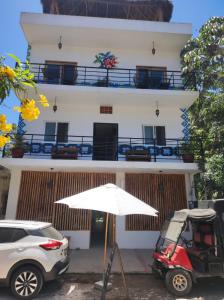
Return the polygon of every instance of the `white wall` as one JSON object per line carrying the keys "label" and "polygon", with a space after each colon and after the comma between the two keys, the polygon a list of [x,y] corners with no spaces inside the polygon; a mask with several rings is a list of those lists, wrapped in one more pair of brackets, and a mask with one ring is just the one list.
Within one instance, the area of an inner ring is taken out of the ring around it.
{"label": "white wall", "polygon": [[45,61],[49,60],[73,62],[77,62],[79,66],[99,66],[93,63],[95,59],[95,55],[101,52],[111,51],[118,59],[119,64],[116,66],[119,68],[136,68],[136,65],[151,66],[161,66],[167,67],[167,70],[173,71],[180,70],[180,55],[178,50],[174,51],[166,51],[166,49],[156,49],[156,54],[152,55],[151,51],[142,51],[127,49],[117,49],[77,47],[71,47],[65,46],[60,50],[58,49],[57,44],[53,45],[49,45],[33,44],[31,51],[31,58],[30,56],[31,63],[45,63]]}
{"label": "white wall", "polygon": [[38,120],[33,122],[27,122],[25,129],[27,133],[44,134],[45,126],[45,121],[69,122],[69,135],[86,135],[93,136],[93,122],[112,123],[119,123],[118,133],[119,137],[134,137],[139,138],[143,137],[142,125],[166,126],[166,138],[181,138],[183,135],[180,115],[182,115],[178,107],[161,107],[159,117],[156,117],[155,112],[155,107],[151,106],[135,106],[121,105],[117,104],[113,105],[113,115],[99,113],[99,105],[92,105],[86,106],[67,104],[63,103],[58,105],[58,110],[55,114],[51,108],[41,111],[41,114]]}
{"label": "white wall", "polygon": [[126,231],[125,228],[125,217],[116,217],[117,220],[116,225],[116,234],[117,242],[120,248],[131,249],[154,249],[159,235],[159,231]]}
{"label": "white wall", "polygon": [[16,169],[12,169],[14,170],[11,170],[11,176],[9,190],[7,206],[6,214],[5,218],[8,219],[16,219],[17,206],[18,202],[19,192],[20,188],[21,176],[21,170]]}
{"label": "white wall", "polygon": [[77,248],[84,249],[89,249],[90,243],[90,231],[62,231],[63,235],[70,238],[69,241],[69,245],[70,249],[79,249]]}

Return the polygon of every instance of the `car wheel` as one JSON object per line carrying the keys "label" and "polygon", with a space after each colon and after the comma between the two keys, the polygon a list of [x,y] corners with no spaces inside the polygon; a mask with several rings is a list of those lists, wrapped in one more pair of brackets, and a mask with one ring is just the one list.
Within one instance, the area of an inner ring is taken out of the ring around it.
{"label": "car wheel", "polygon": [[41,289],[43,284],[43,277],[40,271],[36,268],[32,266],[25,266],[27,267],[22,267],[20,268],[13,274],[11,282],[11,290],[14,296],[18,298],[19,299],[31,299],[36,296],[37,296]]}
{"label": "car wheel", "polygon": [[177,269],[175,270],[171,270],[167,272],[165,279],[167,289],[173,294],[177,296],[182,296],[186,295],[191,291],[192,287],[192,282],[191,275],[186,271],[181,269]]}

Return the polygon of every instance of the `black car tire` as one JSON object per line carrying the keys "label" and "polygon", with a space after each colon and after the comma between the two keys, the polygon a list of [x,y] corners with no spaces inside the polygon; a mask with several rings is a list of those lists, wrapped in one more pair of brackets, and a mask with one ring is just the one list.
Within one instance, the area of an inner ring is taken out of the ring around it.
{"label": "black car tire", "polygon": [[11,290],[14,296],[18,299],[32,299],[39,294],[40,291],[43,285],[43,277],[41,273],[36,267],[30,266],[25,266],[16,270],[12,277],[10,285],[11,286]]}
{"label": "black car tire", "polygon": [[169,291],[173,294],[177,296],[184,296],[191,292],[192,286],[192,279],[190,273],[182,269],[175,269],[167,272],[165,279],[166,286]]}

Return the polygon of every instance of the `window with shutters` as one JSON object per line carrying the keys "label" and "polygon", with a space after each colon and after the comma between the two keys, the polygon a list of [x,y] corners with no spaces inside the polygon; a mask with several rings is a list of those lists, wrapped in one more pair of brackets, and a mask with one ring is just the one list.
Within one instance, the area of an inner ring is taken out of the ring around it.
{"label": "window with shutters", "polygon": [[68,123],[62,122],[46,122],[45,126],[45,130],[44,141],[46,141],[50,142],[55,141],[59,143],[67,143],[68,141]]}
{"label": "window with shutters", "polygon": [[154,144],[154,140],[156,144],[157,145],[166,145],[165,127],[166,126],[157,126],[143,125],[143,133],[144,143],[147,144]]}

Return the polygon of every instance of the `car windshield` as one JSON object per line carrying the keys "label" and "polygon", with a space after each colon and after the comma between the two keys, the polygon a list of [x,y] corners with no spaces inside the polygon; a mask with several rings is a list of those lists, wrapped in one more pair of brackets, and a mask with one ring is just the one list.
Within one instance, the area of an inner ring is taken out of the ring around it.
{"label": "car windshield", "polygon": [[170,244],[177,244],[180,236],[182,232],[185,225],[185,222],[177,222],[173,220],[166,220],[163,225],[162,230],[161,229],[159,240],[158,238],[156,249],[160,252],[167,248]]}

